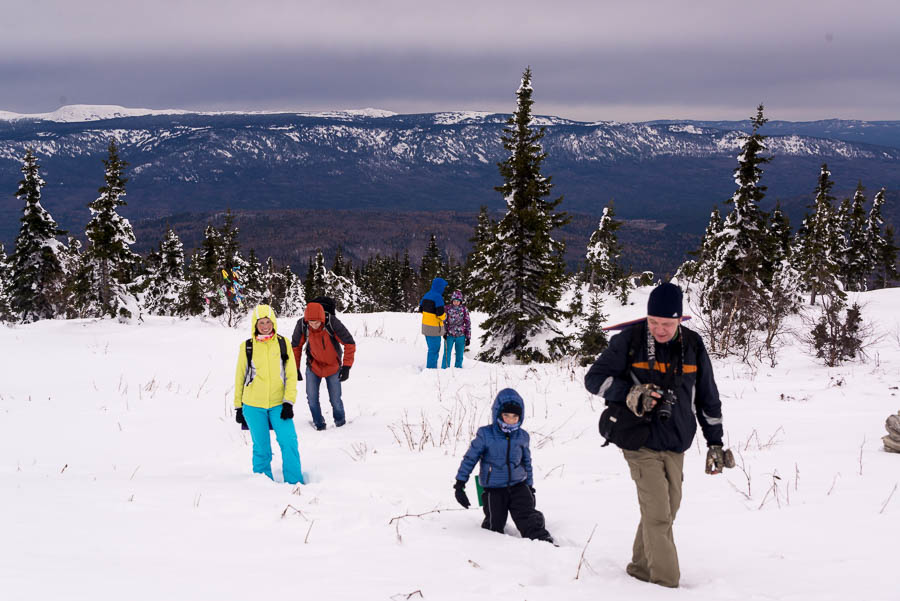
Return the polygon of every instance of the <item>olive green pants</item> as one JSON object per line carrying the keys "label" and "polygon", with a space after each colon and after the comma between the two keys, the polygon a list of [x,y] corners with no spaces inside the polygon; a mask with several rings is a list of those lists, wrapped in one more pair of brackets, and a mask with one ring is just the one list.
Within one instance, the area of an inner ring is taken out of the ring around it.
{"label": "olive green pants", "polygon": [[673,523],[682,498],[683,465],[684,454],[667,451],[655,451],[645,448],[635,451],[623,450],[632,478],[636,484],[641,516],[634,541],[632,561],[627,567],[626,572],[635,578],[668,587],[675,587],[679,585],[680,574],[678,558],[673,536]]}

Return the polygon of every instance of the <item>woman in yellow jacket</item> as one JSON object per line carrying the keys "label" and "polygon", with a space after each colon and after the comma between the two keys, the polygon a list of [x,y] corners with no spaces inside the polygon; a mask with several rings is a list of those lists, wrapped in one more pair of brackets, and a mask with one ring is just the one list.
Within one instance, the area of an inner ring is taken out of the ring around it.
{"label": "woman in yellow jacket", "polygon": [[276,332],[276,314],[269,305],[258,305],[252,313],[252,338],[241,343],[235,375],[235,393],[234,402],[237,423],[249,428],[253,444],[253,472],[266,474],[269,478],[273,478],[271,469],[272,451],[269,430],[271,425],[281,450],[284,481],[292,484],[303,483],[296,431],[293,422],[293,405],[296,399],[297,371],[294,357],[286,340]]}

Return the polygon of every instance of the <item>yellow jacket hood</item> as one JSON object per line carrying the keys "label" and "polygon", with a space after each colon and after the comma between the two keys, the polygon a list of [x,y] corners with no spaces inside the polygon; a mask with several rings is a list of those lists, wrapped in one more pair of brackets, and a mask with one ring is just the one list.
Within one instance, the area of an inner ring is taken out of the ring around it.
{"label": "yellow jacket hood", "polygon": [[270,305],[259,305],[251,312],[251,336],[255,337],[257,333],[256,328],[258,320],[265,318],[269,318],[273,324],[273,333],[277,333],[277,323],[275,311]]}

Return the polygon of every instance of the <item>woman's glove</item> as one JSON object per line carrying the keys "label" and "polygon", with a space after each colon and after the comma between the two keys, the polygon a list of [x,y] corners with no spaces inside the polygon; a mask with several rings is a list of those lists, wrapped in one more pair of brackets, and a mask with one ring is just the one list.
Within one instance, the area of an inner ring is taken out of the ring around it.
{"label": "woman's glove", "polygon": [[282,406],[282,410],[280,415],[281,419],[287,420],[288,419],[293,419],[294,416],[292,403],[287,402],[283,402]]}

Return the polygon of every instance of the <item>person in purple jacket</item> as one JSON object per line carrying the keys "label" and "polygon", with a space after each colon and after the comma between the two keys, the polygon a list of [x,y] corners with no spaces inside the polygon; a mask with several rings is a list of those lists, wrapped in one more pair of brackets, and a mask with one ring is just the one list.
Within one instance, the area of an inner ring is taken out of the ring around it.
{"label": "person in purple jacket", "polygon": [[479,480],[484,490],[482,497],[484,517],[481,527],[502,534],[509,514],[523,538],[554,542],[545,525],[544,515],[536,508],[530,448],[530,436],[521,426],[524,416],[524,400],[514,389],[507,388],[498,392],[492,407],[493,423],[479,428],[459,467],[454,486],[456,501],[466,509],[470,503],[465,491],[465,485],[476,464],[480,462]]}
{"label": "person in purple jacket", "polygon": [[449,368],[452,350],[456,354],[454,366],[458,369],[462,367],[464,349],[469,346],[471,337],[471,323],[469,313],[461,290],[455,290],[451,296],[451,304],[445,308],[446,314],[444,340],[444,353],[442,363],[442,368]]}

